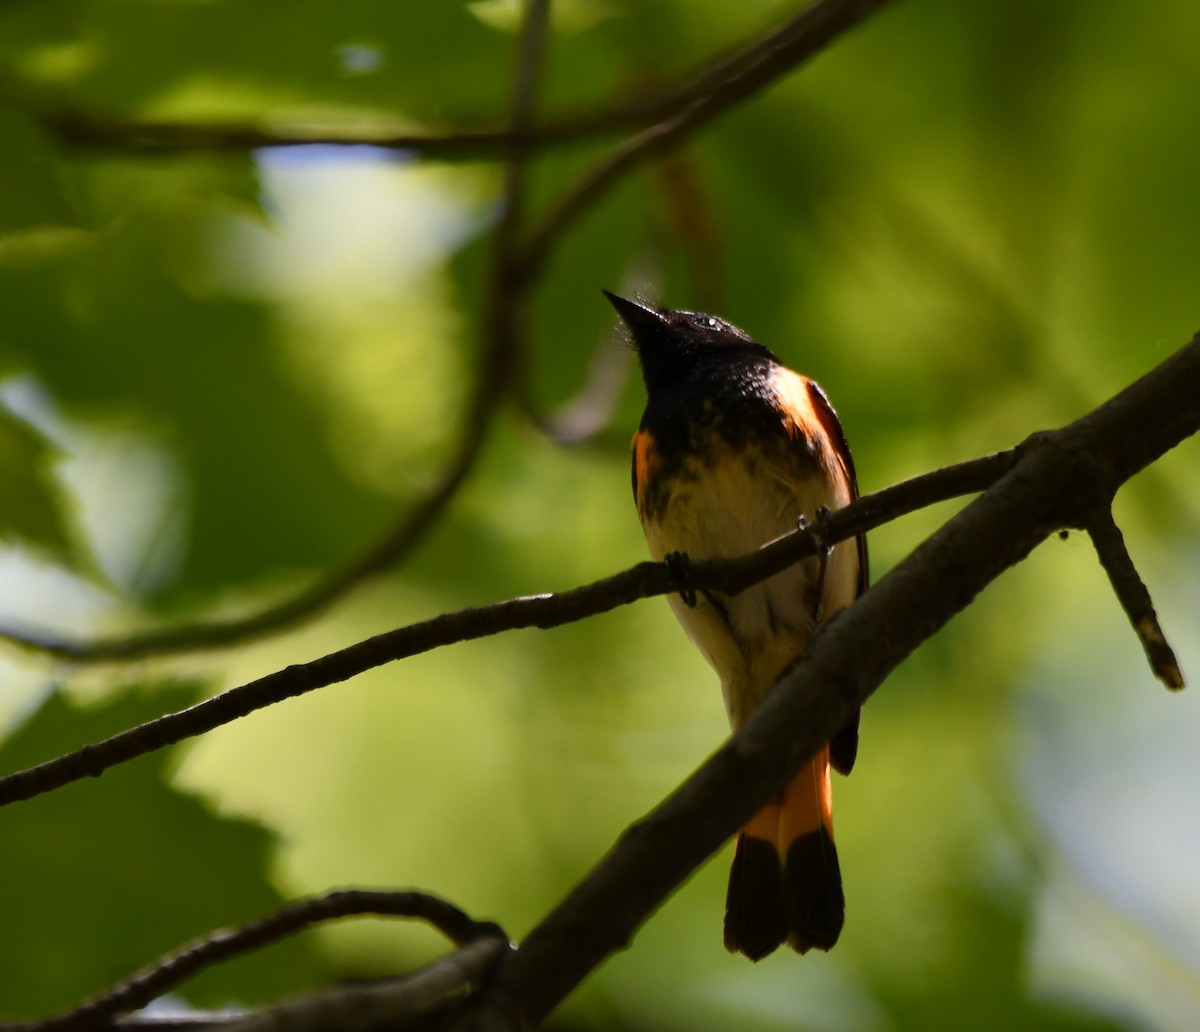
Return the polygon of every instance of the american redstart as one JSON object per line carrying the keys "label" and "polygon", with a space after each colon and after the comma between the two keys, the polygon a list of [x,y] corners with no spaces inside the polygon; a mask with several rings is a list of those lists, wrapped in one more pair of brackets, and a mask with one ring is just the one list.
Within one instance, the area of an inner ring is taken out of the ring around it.
{"label": "american redstart", "polygon": [[[838,417],[817,383],[784,367],[768,349],[716,316],[657,307],[604,292],[632,333],[649,399],[633,444],[633,487],[637,509],[653,559],[733,557],[746,554],[828,510],[844,507],[858,495],[851,455]],[[855,714],[770,803],[739,832],[729,881],[724,930],[726,947],[758,961],[786,941],[798,952],[833,947],[844,923],[844,898],[833,836],[830,767],[849,774],[857,752],[859,716]],[[861,537],[834,546],[826,556],[810,558],[733,597],[709,591],[669,595],[676,617],[719,675],[731,726],[739,729],[806,644],[816,626],[850,604],[867,587],[867,542]]]}

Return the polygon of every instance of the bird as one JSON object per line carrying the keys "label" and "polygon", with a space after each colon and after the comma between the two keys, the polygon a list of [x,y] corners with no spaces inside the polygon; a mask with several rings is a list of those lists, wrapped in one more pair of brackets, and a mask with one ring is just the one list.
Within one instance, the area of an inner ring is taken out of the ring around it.
{"label": "bird", "polygon": [[[648,401],[633,441],[632,481],[636,507],[652,559],[672,563],[746,555],[793,529],[850,503],[859,494],[853,462],[841,423],[821,388],[812,380],[785,367],[774,354],[743,331],[715,315],[664,308],[603,291],[627,328],[640,363]],[[840,868],[833,837],[830,767],[848,775],[856,759],[861,710],[854,715],[761,812],[738,832],[726,899],[724,938],[726,948],[757,962],[786,942],[797,952],[831,949],[843,929],[845,908]],[[738,594],[681,589],[667,597],[673,612],[719,677],[732,731],[740,730],[820,624],[848,606],[867,588],[868,548],[862,535],[834,545],[823,557],[811,557]]]}

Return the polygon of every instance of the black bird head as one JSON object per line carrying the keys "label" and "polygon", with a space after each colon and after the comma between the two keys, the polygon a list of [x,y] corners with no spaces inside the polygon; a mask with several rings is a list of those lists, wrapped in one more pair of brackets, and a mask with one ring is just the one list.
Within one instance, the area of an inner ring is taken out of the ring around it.
{"label": "black bird head", "polygon": [[630,331],[640,362],[646,387],[650,391],[704,363],[735,364],[749,360],[776,360],[769,350],[752,340],[744,331],[713,315],[662,308],[602,291]]}

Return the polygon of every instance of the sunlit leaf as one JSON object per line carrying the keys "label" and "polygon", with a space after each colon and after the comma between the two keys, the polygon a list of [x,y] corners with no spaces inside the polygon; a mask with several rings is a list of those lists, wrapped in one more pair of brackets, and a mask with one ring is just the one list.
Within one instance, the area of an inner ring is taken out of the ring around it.
{"label": "sunlit leaf", "polygon": [[28,423],[0,405],[0,513],[0,540],[30,546],[65,566],[78,570],[83,568],[83,553],[77,535],[70,498],[58,479],[55,466],[61,456],[57,448]]}

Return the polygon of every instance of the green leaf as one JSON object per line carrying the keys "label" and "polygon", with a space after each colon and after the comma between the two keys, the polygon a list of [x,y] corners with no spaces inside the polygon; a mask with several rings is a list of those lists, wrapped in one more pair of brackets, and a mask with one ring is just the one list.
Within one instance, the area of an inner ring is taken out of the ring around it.
{"label": "green leaf", "polygon": [[54,465],[60,456],[57,448],[33,427],[4,407],[0,406],[0,503],[0,540],[30,547],[75,572],[84,572],[90,566],[75,531],[71,502],[55,474]]}
{"label": "green leaf", "polygon": [[492,119],[507,92],[492,88],[506,77],[510,64],[510,36],[484,25],[455,0],[409,0],[405,4],[367,0],[350,8],[327,4],[298,5],[284,0],[250,0],[238,4],[112,2],[80,5],[71,0],[51,1],[54,16],[29,8],[0,11],[0,52],[32,78],[52,84],[85,111],[189,119],[245,118],[290,108],[300,114],[374,109],[387,117],[439,121],[465,113]]}
{"label": "green leaf", "polygon": [[59,171],[50,142],[34,120],[25,114],[0,103],[0,154],[4,154],[3,187],[0,191],[0,234],[45,225],[69,224],[75,222],[75,214],[67,199],[64,183]]}
{"label": "green leaf", "polygon": [[[70,1006],[196,936],[226,925],[246,922],[277,908],[283,900],[268,878],[275,839],[264,827],[215,814],[203,800],[171,787],[167,779],[170,754],[159,752],[112,769],[100,777],[0,810],[0,913],[6,933],[0,937],[0,966],[4,986],[0,1017],[34,1017]],[[85,707],[55,693],[0,747],[0,770],[20,769],[196,701],[195,685],[146,684],[96,706]],[[180,992],[205,1005],[266,999],[296,989],[314,976],[317,966],[309,945],[293,939],[262,956],[229,965]]]}
{"label": "green leaf", "polygon": [[[40,261],[0,266],[0,347],[10,368],[32,372],[66,411],[84,422],[135,429],[172,451],[188,481],[187,495],[176,500],[186,515],[188,535],[177,582],[155,586],[168,598],[254,581],[278,572],[322,567],[346,560],[376,534],[392,508],[379,494],[356,483],[335,457],[313,395],[291,370],[264,305],[205,294],[191,284],[195,251],[216,218],[186,194],[132,210],[84,247]],[[135,176],[124,189],[136,190]]]}

